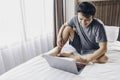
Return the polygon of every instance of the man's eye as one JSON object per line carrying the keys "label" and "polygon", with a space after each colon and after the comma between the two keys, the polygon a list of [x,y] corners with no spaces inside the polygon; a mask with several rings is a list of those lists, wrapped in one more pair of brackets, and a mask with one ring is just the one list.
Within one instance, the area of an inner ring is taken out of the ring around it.
{"label": "man's eye", "polygon": [[82,20],[81,18],[80,20]]}

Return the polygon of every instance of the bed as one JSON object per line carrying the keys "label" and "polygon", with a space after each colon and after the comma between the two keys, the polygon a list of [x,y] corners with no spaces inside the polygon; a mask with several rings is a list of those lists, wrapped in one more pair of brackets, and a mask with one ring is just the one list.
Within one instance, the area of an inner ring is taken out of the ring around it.
{"label": "bed", "polygon": [[[120,44],[119,35],[120,37],[119,27],[113,27],[106,26],[105,28],[107,33],[108,41],[109,39],[108,46],[108,50],[106,54],[107,55],[109,59],[107,63],[101,64],[96,63],[94,64],[87,65],[79,75],[78,75],[64,71],[60,70],[50,67],[46,60],[40,55],[20,65],[12,69],[0,76],[0,80],[64,80],[62,79],[67,80],[119,80],[120,78]],[[70,51],[74,52],[75,50],[74,48],[68,45],[68,43],[66,43],[66,44],[62,50],[63,51],[69,52]],[[52,50],[48,51],[50,52],[44,53],[45,54],[49,54]]]}
{"label": "bed", "polygon": [[[114,26],[105,26],[106,34],[107,32],[108,44],[108,50],[106,54],[108,57],[109,58],[107,63],[103,64],[99,64],[97,63],[85,66],[85,67],[79,75],[78,75],[64,71],[60,70],[50,67],[45,59],[40,55],[18,66],[1,75],[0,76],[0,80],[120,80],[120,28],[115,26],[120,26],[120,19],[118,13],[119,15],[119,5],[118,1],[113,3],[116,4],[112,6],[113,1],[109,1],[109,5],[105,5],[103,0],[99,0],[95,2],[99,5],[97,6],[99,10],[97,17],[99,18],[108,25],[116,25]],[[68,43],[67,43],[62,50],[64,52],[75,52],[75,49],[68,45]],[[48,51],[50,52],[44,53],[45,54],[49,54],[52,50]],[[105,8],[106,9],[105,11],[103,7],[104,4]],[[104,16],[103,17],[103,12],[105,12]],[[111,15],[113,18],[110,18]],[[81,0],[77,0],[75,1],[79,1]],[[101,16],[101,11],[102,13],[102,15]],[[100,10],[104,10],[102,11]],[[110,9],[110,13],[109,11]],[[103,5],[102,4],[103,2]],[[102,8],[101,7],[102,5]],[[109,16],[106,16],[107,15]],[[114,19],[114,22],[113,20]]]}

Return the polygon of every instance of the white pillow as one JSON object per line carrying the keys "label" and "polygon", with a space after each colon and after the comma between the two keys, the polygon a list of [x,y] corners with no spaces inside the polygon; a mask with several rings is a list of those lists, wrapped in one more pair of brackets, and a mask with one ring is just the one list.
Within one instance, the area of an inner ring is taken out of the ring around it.
{"label": "white pillow", "polygon": [[115,26],[106,26],[105,24],[104,28],[105,27],[106,34],[107,36],[108,42],[113,42],[117,40],[119,31],[119,27]]}
{"label": "white pillow", "polygon": [[116,41],[112,42],[108,42],[107,45],[107,49],[108,51],[115,50],[113,51],[117,50],[115,51],[120,51],[120,42],[119,41]]}

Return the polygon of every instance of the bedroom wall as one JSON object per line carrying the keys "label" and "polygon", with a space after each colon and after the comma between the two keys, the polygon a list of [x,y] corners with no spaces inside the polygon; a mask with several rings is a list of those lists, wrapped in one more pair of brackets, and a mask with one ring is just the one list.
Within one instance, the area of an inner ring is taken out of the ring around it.
{"label": "bedroom wall", "polygon": [[115,26],[120,26],[120,13],[119,15],[120,11],[120,0],[77,0],[77,4],[78,3],[85,1],[89,1],[93,2],[96,6],[97,10],[95,17],[99,18],[100,19],[104,22],[105,25],[109,25],[112,26],[110,25]]}
{"label": "bedroom wall", "polygon": [[76,13],[76,9],[75,11],[77,4],[78,6],[78,3],[85,1],[91,1],[96,5],[97,9],[96,15],[95,16],[103,21],[105,25],[114,26],[120,26],[120,13],[119,15],[120,11],[120,0],[66,0],[66,21],[70,20]]}

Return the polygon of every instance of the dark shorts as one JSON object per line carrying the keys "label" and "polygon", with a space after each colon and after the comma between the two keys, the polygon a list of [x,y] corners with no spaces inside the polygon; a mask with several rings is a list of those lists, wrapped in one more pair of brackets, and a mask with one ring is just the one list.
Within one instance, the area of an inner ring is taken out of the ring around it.
{"label": "dark shorts", "polygon": [[78,34],[79,33],[74,32],[74,38],[72,42],[69,38],[69,44],[73,46],[76,50],[78,53],[82,55],[83,54],[89,54],[94,53],[94,51],[98,50],[96,49],[86,50],[82,50],[82,46],[80,38]]}
{"label": "dark shorts", "polygon": [[73,46],[79,54],[81,54],[82,44],[81,46],[81,41],[79,36],[75,31],[74,34],[74,38],[72,42],[69,38],[69,44]]}

